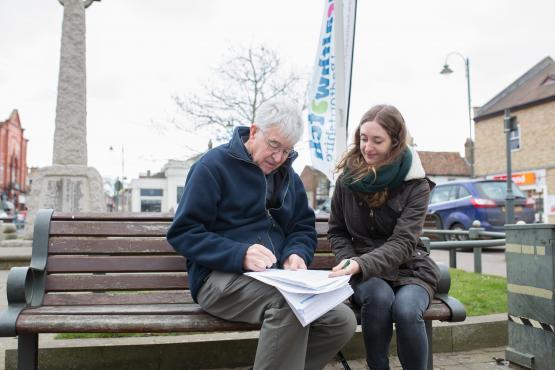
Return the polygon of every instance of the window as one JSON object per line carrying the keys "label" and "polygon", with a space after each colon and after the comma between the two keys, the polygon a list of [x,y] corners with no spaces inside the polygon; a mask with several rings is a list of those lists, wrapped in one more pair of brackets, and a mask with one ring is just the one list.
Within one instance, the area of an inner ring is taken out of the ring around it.
{"label": "window", "polygon": [[520,125],[516,125],[516,130],[510,132],[510,140],[509,138],[511,152],[512,151],[521,149],[520,136]]}
{"label": "window", "polygon": [[471,196],[471,194],[465,187],[461,186],[459,186],[459,191],[457,199],[463,198],[469,196]]}
{"label": "window", "polygon": [[451,201],[466,197],[471,195],[467,189],[460,185],[449,185],[445,186],[437,186],[433,191],[430,200],[430,204],[435,204],[437,203]]}
{"label": "window", "polygon": [[440,186],[442,187],[437,187],[433,190],[432,195],[430,199],[430,203],[432,204],[449,201],[450,199],[450,193],[452,193],[453,189],[457,189],[455,187],[451,186]]}
{"label": "window", "polygon": [[143,199],[142,201],[141,199],[141,212],[161,212],[161,202],[162,201],[158,200]]}
{"label": "window", "polygon": [[[506,196],[506,182],[497,181],[487,182],[480,182],[476,183],[476,187],[481,197],[498,201],[505,200]],[[524,198],[526,197],[517,185],[513,181],[512,185],[512,189],[513,195],[517,198]]]}
{"label": "window", "polygon": [[140,195],[143,196],[163,196],[163,189],[151,189],[141,188],[140,191]]}
{"label": "window", "polygon": [[182,186],[178,186],[177,189],[177,203],[180,203],[180,201],[182,197],[184,191],[184,187]]}
{"label": "window", "polygon": [[555,84],[555,74],[551,74],[547,76],[540,85],[541,86],[543,86]]}

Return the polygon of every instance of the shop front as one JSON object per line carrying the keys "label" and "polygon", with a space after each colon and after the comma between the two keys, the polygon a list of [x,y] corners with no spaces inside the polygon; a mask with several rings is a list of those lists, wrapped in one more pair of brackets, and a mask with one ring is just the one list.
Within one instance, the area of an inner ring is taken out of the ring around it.
{"label": "shop front", "polygon": [[[539,169],[512,173],[512,180],[527,196],[535,201],[535,218],[536,222],[548,222],[548,215],[555,215],[555,208],[548,207],[547,200],[550,199],[548,192],[546,178],[546,169]],[[487,175],[487,179],[506,180],[506,174]]]}

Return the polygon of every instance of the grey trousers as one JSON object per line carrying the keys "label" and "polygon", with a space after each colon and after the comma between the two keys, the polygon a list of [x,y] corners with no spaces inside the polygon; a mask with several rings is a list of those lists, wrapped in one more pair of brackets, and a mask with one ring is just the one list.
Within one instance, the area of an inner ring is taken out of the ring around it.
{"label": "grey trousers", "polygon": [[356,319],[351,309],[342,303],[306,327],[302,326],[281,294],[275,288],[244,275],[214,271],[210,275],[199,291],[197,298],[199,304],[206,312],[223,319],[257,324],[261,326],[254,366],[254,370],[271,369],[299,370],[303,369],[314,370],[323,368],[354,334],[356,327]]}

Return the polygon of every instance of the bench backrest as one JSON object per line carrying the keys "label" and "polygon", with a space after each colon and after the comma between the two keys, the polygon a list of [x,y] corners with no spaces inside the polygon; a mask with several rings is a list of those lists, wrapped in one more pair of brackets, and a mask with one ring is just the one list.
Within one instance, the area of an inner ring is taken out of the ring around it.
{"label": "bench backrest", "polygon": [[[98,213],[94,214],[82,213],[73,214],[41,211],[37,216],[36,225],[48,225],[43,228],[48,235],[40,235],[40,226],[35,229],[35,239],[47,238],[47,252],[37,250],[42,243],[38,242],[34,245],[32,266],[37,264],[37,256],[46,255],[46,273],[43,280],[45,294],[43,300],[43,305],[123,304],[190,303],[192,301],[188,287],[185,258],[177,254],[165,239],[166,232],[172,221],[172,215],[155,213],[134,213],[124,214]],[[325,235],[327,231],[327,219],[317,220],[317,227],[319,238],[316,255],[310,268],[317,269],[329,269],[336,263]]]}

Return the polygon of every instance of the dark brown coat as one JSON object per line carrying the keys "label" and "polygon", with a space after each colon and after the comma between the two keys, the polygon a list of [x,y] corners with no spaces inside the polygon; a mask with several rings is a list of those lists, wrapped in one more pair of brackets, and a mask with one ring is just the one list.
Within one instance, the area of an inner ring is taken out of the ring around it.
{"label": "dark brown coat", "polygon": [[342,184],[341,177],[337,181],[331,204],[328,237],[337,262],[350,258],[356,261],[361,267],[361,276],[363,280],[373,277],[379,277],[390,282],[394,286],[410,284],[418,284],[427,290],[431,299],[436,291],[439,278],[439,271],[435,263],[429,256],[420,239],[427,208],[429,196],[433,183],[427,179],[415,179],[404,182],[399,188],[391,190],[386,204],[377,208],[369,208],[358,193],[355,193]]}

